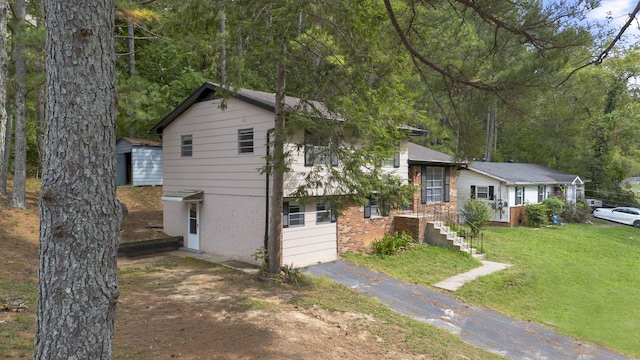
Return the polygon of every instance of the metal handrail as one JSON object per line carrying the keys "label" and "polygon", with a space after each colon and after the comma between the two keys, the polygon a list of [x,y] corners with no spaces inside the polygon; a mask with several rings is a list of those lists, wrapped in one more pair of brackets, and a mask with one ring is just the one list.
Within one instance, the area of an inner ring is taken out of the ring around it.
{"label": "metal handrail", "polygon": [[443,223],[443,231],[454,238],[461,239],[462,244],[471,254],[476,244],[478,252],[484,252],[484,233],[479,227],[465,219],[459,212],[451,210],[442,206],[442,204],[431,204],[429,207],[422,205],[416,208],[415,215],[422,217],[427,217],[430,221]]}

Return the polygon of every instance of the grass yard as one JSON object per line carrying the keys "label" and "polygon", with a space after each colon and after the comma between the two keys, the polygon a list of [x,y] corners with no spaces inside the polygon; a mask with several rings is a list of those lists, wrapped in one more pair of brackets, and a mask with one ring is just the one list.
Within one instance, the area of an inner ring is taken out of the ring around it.
{"label": "grass yard", "polygon": [[[604,226],[605,222],[598,222],[594,225],[578,224],[568,224],[560,228],[489,228],[485,233],[485,249],[489,260],[513,264],[511,268],[479,279],[464,286],[451,295],[477,305],[484,306],[521,319],[534,321],[552,328],[562,333],[636,357],[640,357],[640,241],[640,230],[627,226]],[[351,255],[347,259],[404,280],[430,285],[447,277],[451,267],[462,269],[474,266],[474,259],[460,260],[460,255],[442,253],[441,249],[425,247],[418,253],[401,254],[397,259],[381,259]],[[436,253],[445,258],[438,261],[431,258]]]}

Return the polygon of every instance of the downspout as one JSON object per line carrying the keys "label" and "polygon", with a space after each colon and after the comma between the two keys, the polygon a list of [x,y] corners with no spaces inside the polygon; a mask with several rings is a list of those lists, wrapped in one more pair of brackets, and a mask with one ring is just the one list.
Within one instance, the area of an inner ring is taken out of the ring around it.
{"label": "downspout", "polygon": [[[265,171],[265,180],[266,184],[265,189],[265,221],[264,240],[263,244],[265,251],[268,249],[269,229],[269,213],[270,209],[269,205],[270,201],[269,199],[270,181],[269,171]],[[266,144],[266,156],[265,158],[267,167],[269,164],[269,162],[271,135],[275,130],[275,128],[272,128],[267,131]]]}

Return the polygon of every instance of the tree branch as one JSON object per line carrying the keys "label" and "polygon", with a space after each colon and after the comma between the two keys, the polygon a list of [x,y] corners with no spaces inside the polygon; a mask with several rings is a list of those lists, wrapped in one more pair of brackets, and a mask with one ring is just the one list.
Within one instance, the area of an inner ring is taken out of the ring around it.
{"label": "tree branch", "polygon": [[609,44],[596,58],[581,66],[571,71],[564,80],[557,85],[558,87],[562,85],[570,79],[574,74],[583,69],[589,66],[594,65],[600,65],[610,53],[634,20],[640,10],[640,1],[638,1],[635,8],[623,26],[614,38]]}

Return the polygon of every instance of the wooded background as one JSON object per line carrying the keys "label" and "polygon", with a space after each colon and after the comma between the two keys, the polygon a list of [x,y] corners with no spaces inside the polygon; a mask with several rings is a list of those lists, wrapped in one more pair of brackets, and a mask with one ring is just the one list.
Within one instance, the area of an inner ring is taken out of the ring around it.
{"label": "wooded background", "polygon": [[[465,160],[479,159],[539,163],[590,179],[587,188],[607,193],[622,193],[622,179],[640,174],[637,71],[640,65],[637,41],[629,33],[610,47],[620,29],[610,24],[588,21],[587,12],[600,4],[596,1],[517,1],[489,0],[478,3],[466,0],[446,1],[354,1],[164,0],[120,0],[116,2],[115,34],[118,101],[117,116],[117,136],[148,137],[146,132],[205,81],[275,93],[277,63],[286,67],[286,94],[310,100],[321,100],[333,111],[351,119],[351,126],[360,138],[375,138],[378,145],[395,141],[394,136],[380,132],[378,127],[405,124],[425,129],[429,135],[412,140]],[[43,1],[0,0],[0,11],[8,26],[0,30],[9,57],[0,74],[6,118],[0,111],[0,193],[6,192],[7,173],[14,176],[12,207],[25,207],[23,184],[26,176],[40,176],[44,133],[44,50],[45,36]],[[309,128],[317,124],[300,118],[299,126]],[[374,153],[385,146],[374,146]]]}

